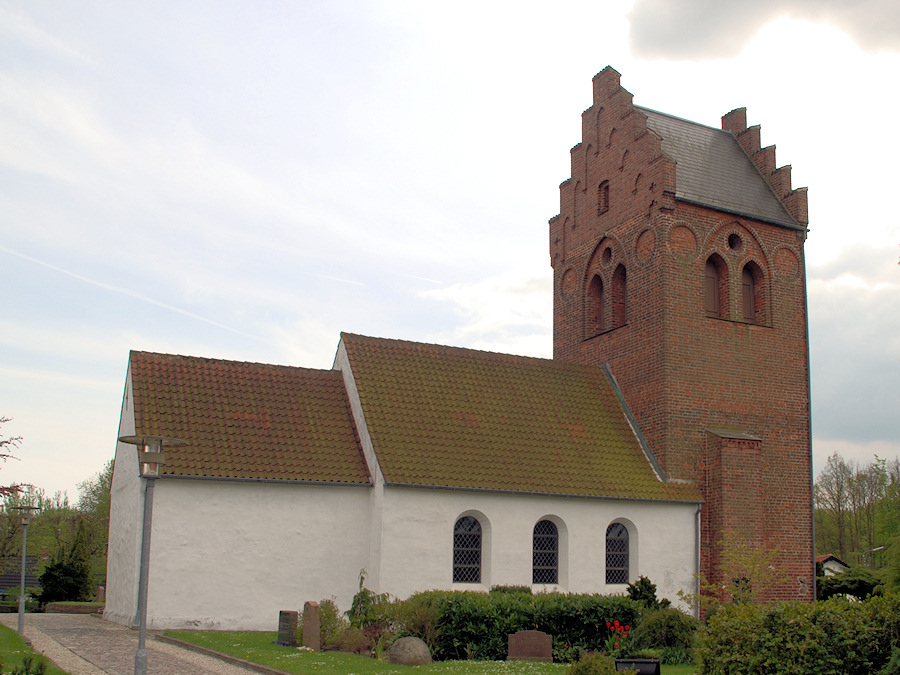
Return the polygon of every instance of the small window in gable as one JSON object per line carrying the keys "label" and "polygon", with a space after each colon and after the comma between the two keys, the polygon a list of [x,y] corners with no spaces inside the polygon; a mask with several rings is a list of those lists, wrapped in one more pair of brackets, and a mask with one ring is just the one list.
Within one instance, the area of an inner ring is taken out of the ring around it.
{"label": "small window in gable", "polygon": [[748,262],[744,267],[742,271],[742,316],[744,321],[754,323],[760,323],[762,320],[762,296],[760,280],[762,275],[757,266],[752,262]]}
{"label": "small window in gable", "polygon": [[625,525],[621,523],[613,523],[607,528],[606,535],[606,584],[627,584],[629,580],[629,534]]}
{"label": "small window in gable", "polygon": [[482,538],[482,528],[477,519],[471,516],[465,516],[457,520],[454,529],[453,554],[453,583],[481,583]]}
{"label": "small window in gable", "polygon": [[558,584],[559,559],[559,536],[557,526],[550,520],[541,520],[535,526],[533,532],[533,584]]}
{"label": "small window in gable", "polygon": [[705,272],[705,280],[704,293],[705,309],[707,316],[716,317],[721,317],[720,278],[718,267],[712,259],[706,261]]}
{"label": "small window in gable", "polygon": [[604,299],[604,293],[603,282],[599,275],[595,275],[592,279],[588,287],[586,302],[586,320],[587,336],[591,337],[604,331],[603,311]]}
{"label": "small window in gable", "polygon": [[626,268],[620,264],[617,267],[613,275],[612,284],[612,306],[613,328],[617,328],[621,326],[625,325],[627,317],[627,299]]}
{"label": "small window in gable", "polygon": [[603,181],[598,188],[598,215],[601,215],[609,210],[610,203],[609,190],[609,181]]}
{"label": "small window in gable", "polygon": [[703,292],[704,298],[704,304],[706,315],[710,317],[723,318],[729,318],[729,310],[728,275],[726,263],[719,255],[713,254],[707,260],[705,267]]}

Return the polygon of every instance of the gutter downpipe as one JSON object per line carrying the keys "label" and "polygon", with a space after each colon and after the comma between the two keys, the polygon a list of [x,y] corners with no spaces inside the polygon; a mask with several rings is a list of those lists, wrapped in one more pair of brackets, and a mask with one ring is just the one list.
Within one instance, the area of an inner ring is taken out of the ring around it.
{"label": "gutter downpipe", "polygon": [[694,610],[694,615],[699,621],[700,617],[700,606],[699,602],[700,592],[700,573],[701,551],[701,518],[702,504],[698,504],[695,516],[695,535],[696,539],[695,554],[695,591],[698,601]]}

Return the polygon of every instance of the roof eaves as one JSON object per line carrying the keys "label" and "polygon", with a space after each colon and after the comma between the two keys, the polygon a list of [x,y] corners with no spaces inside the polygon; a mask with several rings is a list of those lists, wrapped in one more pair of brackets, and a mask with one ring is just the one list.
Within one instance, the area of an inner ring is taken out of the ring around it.
{"label": "roof eaves", "polygon": [[699,198],[691,198],[685,193],[676,191],[675,195],[676,199],[685,203],[708,208],[713,208],[722,212],[744,218],[765,222],[788,229],[799,231],[807,231],[808,229],[792,220],[790,221],[771,218],[767,218],[759,214],[755,214],[744,211],[737,208],[731,208],[720,203],[716,204],[712,204],[709,200],[703,200]]}
{"label": "roof eaves", "polygon": [[703,499],[677,499],[599,495],[545,492],[535,491],[504,489],[433,485],[423,484],[392,482],[385,482],[384,487],[393,487],[419,489],[439,490],[496,494],[512,494],[528,496],[565,498],[638,502],[693,504],[703,503]]}
{"label": "roof eaves", "polygon": [[373,487],[371,479],[367,482],[328,481],[316,480],[292,479],[253,478],[249,477],[233,477],[202,475],[168,474],[160,474],[159,479],[210,481],[256,483],[333,486],[338,487],[364,487],[369,488]]}

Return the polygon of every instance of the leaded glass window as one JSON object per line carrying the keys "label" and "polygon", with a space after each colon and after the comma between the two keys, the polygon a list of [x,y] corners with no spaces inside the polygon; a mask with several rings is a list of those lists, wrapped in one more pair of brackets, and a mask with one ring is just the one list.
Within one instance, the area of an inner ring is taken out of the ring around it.
{"label": "leaded glass window", "polygon": [[629,536],[627,528],[621,523],[613,523],[607,528],[606,535],[606,584],[627,584],[629,577]]}
{"label": "leaded glass window", "polygon": [[464,516],[456,522],[454,530],[453,565],[453,583],[481,583],[481,563],[482,529],[478,520],[470,516]]}
{"label": "leaded glass window", "polygon": [[535,525],[533,533],[533,584],[558,584],[558,543],[559,539],[558,530],[555,524],[548,520],[541,520]]}

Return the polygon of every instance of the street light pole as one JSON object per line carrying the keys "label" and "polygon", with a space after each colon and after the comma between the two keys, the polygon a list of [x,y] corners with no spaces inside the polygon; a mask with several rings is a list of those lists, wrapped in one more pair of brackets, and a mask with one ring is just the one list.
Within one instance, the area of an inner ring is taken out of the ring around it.
{"label": "street light pole", "polygon": [[24,636],[25,591],[26,561],[27,539],[27,530],[32,511],[36,511],[40,507],[30,506],[17,506],[13,509],[20,511],[21,515],[21,522],[23,526],[23,538],[21,562],[20,592],[19,596],[18,615],[18,623],[17,628],[19,634]]}
{"label": "street light pole", "polygon": [[[147,675],[146,635],[147,625],[148,584],[149,580],[150,550],[153,498],[155,482],[159,476],[161,465],[165,463],[165,457],[162,451],[163,446],[174,446],[186,444],[181,439],[158,436],[139,437],[135,436],[122,436],[119,441],[139,446],[138,457],[141,475],[145,480],[142,536],[137,609],[139,625],[138,646],[136,654],[134,671],[135,675]],[[149,452],[143,449],[150,448]]]}

